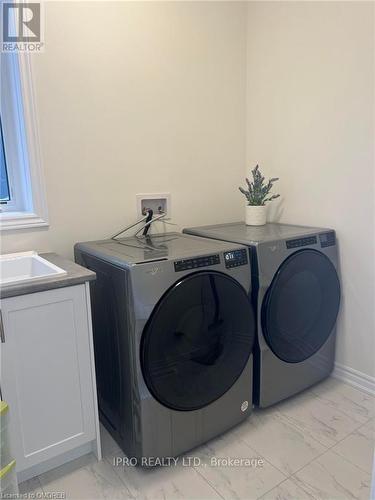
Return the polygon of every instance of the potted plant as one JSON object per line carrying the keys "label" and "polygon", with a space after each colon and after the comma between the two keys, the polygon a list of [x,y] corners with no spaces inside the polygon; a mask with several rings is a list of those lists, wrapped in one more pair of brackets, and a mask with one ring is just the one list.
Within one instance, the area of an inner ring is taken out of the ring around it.
{"label": "potted plant", "polygon": [[252,183],[247,177],[246,180],[248,190],[241,187],[238,188],[245,196],[247,200],[246,213],[246,225],[258,226],[266,224],[266,212],[267,208],[266,203],[271,201],[279,197],[279,194],[269,195],[274,183],[279,179],[277,178],[272,178],[267,182],[265,182],[265,178],[261,173],[259,169],[259,165],[257,165],[251,172],[252,176]]}

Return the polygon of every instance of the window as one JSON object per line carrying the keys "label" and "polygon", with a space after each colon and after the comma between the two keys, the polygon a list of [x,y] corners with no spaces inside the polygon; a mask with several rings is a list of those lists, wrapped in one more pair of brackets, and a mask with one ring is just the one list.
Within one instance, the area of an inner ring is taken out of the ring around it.
{"label": "window", "polygon": [[8,175],[5,155],[3,135],[1,121],[0,117],[0,203],[5,203],[10,201],[10,191]]}
{"label": "window", "polygon": [[27,54],[18,55],[1,53],[1,67],[0,130],[0,225],[1,230],[44,226],[48,224],[44,185],[39,151],[38,134],[33,86],[31,61]]}

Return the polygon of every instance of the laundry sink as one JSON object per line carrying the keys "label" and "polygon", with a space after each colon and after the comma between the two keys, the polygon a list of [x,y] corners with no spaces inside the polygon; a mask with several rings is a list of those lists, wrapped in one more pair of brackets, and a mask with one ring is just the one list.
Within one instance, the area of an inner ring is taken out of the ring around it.
{"label": "laundry sink", "polygon": [[38,253],[33,251],[23,252],[10,254],[0,255],[0,285],[9,284],[14,284],[20,282],[27,282],[43,278],[51,278],[66,274],[66,271],[53,264],[47,260],[38,255]]}

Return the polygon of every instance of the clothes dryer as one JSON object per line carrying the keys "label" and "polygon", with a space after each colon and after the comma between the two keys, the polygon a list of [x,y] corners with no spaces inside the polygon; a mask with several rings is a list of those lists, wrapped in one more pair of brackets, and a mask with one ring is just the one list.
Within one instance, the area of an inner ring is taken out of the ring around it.
{"label": "clothes dryer", "polygon": [[245,244],[248,248],[250,260],[249,272],[252,276],[252,301],[257,317],[257,334],[254,351],[254,400],[257,405],[266,407],[295,394],[307,388],[328,376],[334,367],[336,330],[336,324],[340,303],[340,292],[339,269],[337,242],[334,230],[285,224],[268,223],[264,226],[246,226],[244,222],[211,226],[197,227],[185,229],[184,233],[235,243]]}

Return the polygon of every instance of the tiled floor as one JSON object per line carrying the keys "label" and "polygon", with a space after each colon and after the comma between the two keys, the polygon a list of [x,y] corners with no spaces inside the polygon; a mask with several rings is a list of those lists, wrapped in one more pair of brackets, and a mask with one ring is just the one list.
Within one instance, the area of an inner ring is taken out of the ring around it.
{"label": "tiled floor", "polygon": [[[247,422],[188,454],[199,459],[195,466],[183,466],[181,458],[176,466],[154,468],[148,471],[137,467],[114,466],[113,458],[124,455],[106,431],[102,428],[103,462],[97,462],[93,456],[83,457],[22,484],[19,489],[21,493],[35,493],[66,492],[66,498],[79,499],[106,499],[129,498],[156,500],[199,499],[294,499],[298,500],[309,499],[368,499],[370,495],[370,486],[375,437],[375,398],[334,379],[329,379],[306,392],[267,410],[256,410]],[[250,465],[234,466],[211,464],[212,457],[221,458],[231,457],[253,459]]]}

